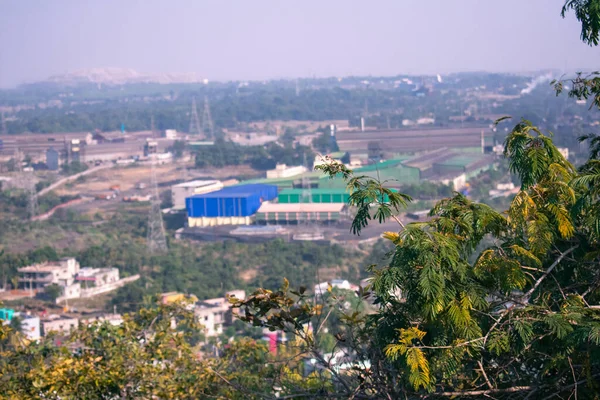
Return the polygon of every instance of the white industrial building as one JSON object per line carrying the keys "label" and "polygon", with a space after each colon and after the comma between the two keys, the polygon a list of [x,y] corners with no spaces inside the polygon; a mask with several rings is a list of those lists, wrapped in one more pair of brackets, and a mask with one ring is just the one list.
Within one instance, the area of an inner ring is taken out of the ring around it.
{"label": "white industrial building", "polygon": [[203,194],[213,192],[222,189],[224,186],[222,182],[217,180],[194,180],[196,181],[187,182],[175,185],[171,187],[173,209],[186,209],[185,199],[195,194]]}
{"label": "white industrial building", "polygon": [[303,166],[288,166],[285,164],[277,164],[275,169],[267,171],[266,176],[268,179],[285,178],[299,175],[307,172],[307,168]]}

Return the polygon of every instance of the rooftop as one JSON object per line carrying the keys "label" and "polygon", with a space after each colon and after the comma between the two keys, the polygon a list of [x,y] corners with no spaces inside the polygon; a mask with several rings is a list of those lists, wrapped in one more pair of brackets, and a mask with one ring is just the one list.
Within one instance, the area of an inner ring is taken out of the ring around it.
{"label": "rooftop", "polygon": [[344,203],[296,203],[288,204],[264,202],[259,209],[257,213],[290,212],[341,212],[346,204]]}
{"label": "rooftop", "polygon": [[219,183],[221,181],[215,180],[193,180],[195,181],[186,182],[174,185],[172,186],[175,187],[191,187],[196,188],[206,186],[214,185]]}
{"label": "rooftop", "polygon": [[28,273],[37,272],[51,272],[67,267],[60,262],[44,262],[46,263],[35,264],[30,266],[19,268],[17,272],[30,272]]}

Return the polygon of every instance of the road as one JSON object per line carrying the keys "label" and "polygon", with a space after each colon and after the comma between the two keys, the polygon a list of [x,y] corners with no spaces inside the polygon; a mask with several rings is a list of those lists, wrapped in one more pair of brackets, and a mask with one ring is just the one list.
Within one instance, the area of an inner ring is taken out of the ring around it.
{"label": "road", "polygon": [[80,173],[63,178],[55,182],[54,183],[38,192],[37,197],[42,196],[62,185],[75,180],[82,176],[94,173],[100,170],[110,168],[114,165],[111,163],[104,163],[104,164],[94,167]]}

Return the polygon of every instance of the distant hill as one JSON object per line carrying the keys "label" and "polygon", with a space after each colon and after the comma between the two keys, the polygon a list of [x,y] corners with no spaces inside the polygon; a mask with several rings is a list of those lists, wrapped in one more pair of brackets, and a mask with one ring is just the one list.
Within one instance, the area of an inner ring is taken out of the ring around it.
{"label": "distant hill", "polygon": [[195,73],[179,73],[147,74],[141,73],[132,69],[124,68],[92,68],[51,76],[45,82],[67,85],[75,85],[83,83],[91,83],[112,85],[116,85],[132,83],[158,83],[162,84],[177,83],[196,83],[208,81],[200,77]]}

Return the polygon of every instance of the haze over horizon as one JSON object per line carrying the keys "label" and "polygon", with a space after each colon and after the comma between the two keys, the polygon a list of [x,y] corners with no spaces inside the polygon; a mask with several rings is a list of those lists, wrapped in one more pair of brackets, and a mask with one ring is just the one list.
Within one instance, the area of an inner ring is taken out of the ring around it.
{"label": "haze over horizon", "polygon": [[563,19],[559,16],[564,0],[510,0],[490,2],[475,0],[433,0],[426,2],[385,0],[365,6],[363,2],[352,0],[308,1],[296,3],[261,0],[231,3],[184,0],[169,2],[156,0],[138,1],[90,1],[60,0],[45,2],[0,0],[0,87],[12,87],[22,83],[41,80],[70,71],[107,67],[128,68],[147,74],[176,73],[195,73],[210,80],[254,80],[319,76],[429,74],[468,71],[519,72],[546,69],[570,70],[578,68],[596,68],[600,63],[600,53],[579,41],[580,25],[572,13]]}

